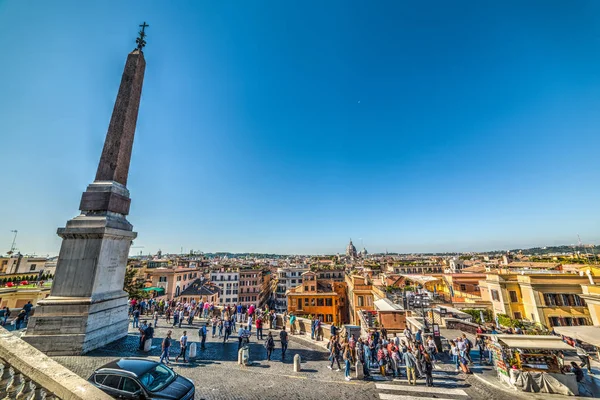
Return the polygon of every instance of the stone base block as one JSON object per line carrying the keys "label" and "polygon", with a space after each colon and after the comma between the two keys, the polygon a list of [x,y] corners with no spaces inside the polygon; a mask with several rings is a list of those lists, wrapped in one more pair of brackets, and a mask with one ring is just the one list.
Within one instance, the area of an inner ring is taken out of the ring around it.
{"label": "stone base block", "polygon": [[50,296],[39,303],[35,315],[30,318],[26,334],[21,338],[48,355],[79,355],[103,346],[127,335],[128,331],[128,307],[126,301],[126,296],[98,302],[93,302],[88,298],[63,298]]}

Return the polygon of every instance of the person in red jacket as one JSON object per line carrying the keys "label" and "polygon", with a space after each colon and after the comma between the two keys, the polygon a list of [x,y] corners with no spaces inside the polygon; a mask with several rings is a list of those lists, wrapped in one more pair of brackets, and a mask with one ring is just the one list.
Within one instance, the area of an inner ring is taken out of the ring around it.
{"label": "person in red jacket", "polygon": [[262,340],[263,336],[263,324],[262,317],[259,316],[256,320],[257,338],[258,340]]}

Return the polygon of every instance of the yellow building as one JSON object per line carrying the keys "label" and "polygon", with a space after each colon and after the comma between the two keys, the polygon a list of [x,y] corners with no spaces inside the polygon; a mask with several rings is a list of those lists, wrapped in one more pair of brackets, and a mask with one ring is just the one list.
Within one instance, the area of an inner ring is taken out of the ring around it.
{"label": "yellow building", "polygon": [[6,307],[13,308],[21,308],[30,301],[35,306],[39,300],[46,298],[50,294],[51,288],[50,286],[43,286],[45,287],[27,288],[18,287],[4,288],[0,288],[0,308]]}
{"label": "yellow building", "polygon": [[349,314],[350,324],[359,325],[360,318],[359,315],[359,310],[367,310],[371,311],[375,310],[374,306],[373,287],[371,279],[367,276],[356,275],[355,273],[350,275],[346,275],[345,279],[347,290],[347,294]]}
{"label": "yellow building", "polygon": [[588,278],[573,274],[550,273],[531,273],[527,275],[519,273],[499,274],[487,274],[486,279],[479,282],[482,300],[491,302],[494,315],[503,314],[515,319],[528,321],[542,324],[548,327],[563,326],[592,325],[592,320],[586,302],[582,295],[582,284],[588,283]]}

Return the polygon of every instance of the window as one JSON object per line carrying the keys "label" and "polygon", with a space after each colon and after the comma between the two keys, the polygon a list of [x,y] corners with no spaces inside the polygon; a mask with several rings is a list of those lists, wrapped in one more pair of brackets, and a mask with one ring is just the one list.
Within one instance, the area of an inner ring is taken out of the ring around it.
{"label": "window", "polygon": [[177,280],[176,278],[177,281],[181,281],[181,276],[177,276]]}
{"label": "window", "polygon": [[34,271],[36,268],[36,264],[32,264],[30,267],[30,271]]}
{"label": "window", "polygon": [[167,282],[167,278],[166,276],[163,276],[159,277],[159,282]]}
{"label": "window", "polygon": [[520,312],[514,312],[514,318],[518,320],[521,320],[522,318],[522,316]]}
{"label": "window", "polygon": [[107,375],[102,384],[103,386],[115,389],[118,389],[120,383],[121,377],[117,375]]}
{"label": "window", "polygon": [[297,306],[298,310],[302,310],[302,298],[298,298],[298,304]]}
{"label": "window", "polygon": [[576,306],[580,307],[582,306],[586,306],[585,300],[576,294],[561,294],[547,293],[543,295],[545,305],[548,306],[571,307]]}
{"label": "window", "polygon": [[187,280],[187,274],[184,274],[183,279],[183,280]]}
{"label": "window", "polygon": [[358,305],[359,307],[363,307],[364,305],[364,297],[362,296],[358,296]]}
{"label": "window", "polygon": [[497,290],[492,289],[491,292],[492,300],[495,301],[500,301],[500,299],[499,294]]}
{"label": "window", "polygon": [[304,291],[308,292],[308,286],[304,286]]}
{"label": "window", "polygon": [[466,285],[464,284],[460,284],[460,291],[466,291]]}
{"label": "window", "polygon": [[[509,291],[510,301],[514,303],[517,303],[518,301],[518,299],[516,291]],[[519,319],[521,318],[516,318]]]}
{"label": "window", "polygon": [[102,384],[107,375],[102,374],[100,375],[96,375],[95,378],[95,382],[98,384]]}
{"label": "window", "polygon": [[317,300],[317,306],[324,306],[324,299],[320,298],[318,299]]}
{"label": "window", "polygon": [[305,298],[304,301],[304,306],[308,307],[309,305],[309,298]]}
{"label": "window", "polygon": [[328,322],[333,322],[333,316],[331,314],[327,314],[326,316],[325,314],[325,321]]}
{"label": "window", "polygon": [[315,291],[315,286],[311,286],[311,291]]}
{"label": "window", "polygon": [[135,393],[140,390],[141,390],[140,386],[134,381],[132,379],[124,377],[121,382],[121,390],[125,392],[131,393]]}
{"label": "window", "polygon": [[326,306],[332,306],[332,300],[331,298],[327,298],[326,300],[325,298],[325,302]]}

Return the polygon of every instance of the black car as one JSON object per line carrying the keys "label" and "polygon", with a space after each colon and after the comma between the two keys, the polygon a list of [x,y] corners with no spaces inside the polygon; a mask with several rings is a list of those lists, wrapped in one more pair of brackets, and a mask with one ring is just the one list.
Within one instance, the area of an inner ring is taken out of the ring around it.
{"label": "black car", "polygon": [[155,399],[184,400],[193,399],[195,394],[194,382],[179,375],[163,364],[152,360],[137,358],[121,358],[105,365],[95,371],[88,380],[94,385],[113,397],[121,399],[144,399],[148,400]]}

